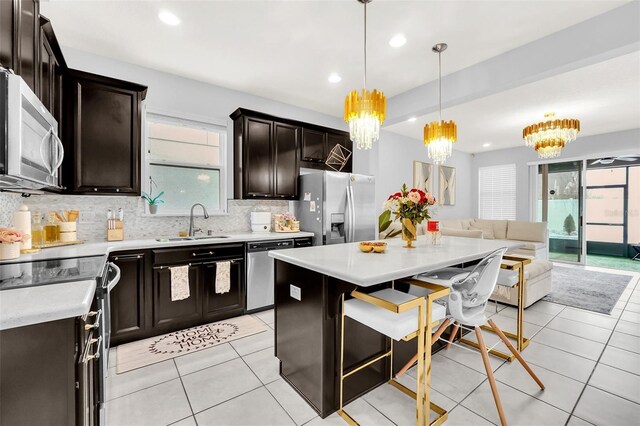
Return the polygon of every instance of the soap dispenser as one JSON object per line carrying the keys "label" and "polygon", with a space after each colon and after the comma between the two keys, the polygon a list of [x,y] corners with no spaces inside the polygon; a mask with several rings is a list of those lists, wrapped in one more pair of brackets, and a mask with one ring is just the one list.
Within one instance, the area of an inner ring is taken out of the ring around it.
{"label": "soap dispenser", "polygon": [[[13,226],[19,231],[24,234],[31,235],[31,213],[26,205],[22,204],[14,213],[13,220]],[[21,244],[21,250],[30,250],[32,247],[32,242],[31,238],[26,238]]]}

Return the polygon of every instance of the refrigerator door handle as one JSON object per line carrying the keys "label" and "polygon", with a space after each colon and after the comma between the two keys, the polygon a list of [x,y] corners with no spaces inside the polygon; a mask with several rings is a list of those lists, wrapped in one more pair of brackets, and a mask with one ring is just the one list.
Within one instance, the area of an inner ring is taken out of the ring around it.
{"label": "refrigerator door handle", "polygon": [[354,242],[355,238],[355,204],[353,188],[350,184],[347,188],[348,198],[348,203],[349,213],[348,217],[349,223],[349,230],[348,228],[349,236],[349,242]]}
{"label": "refrigerator door handle", "polygon": [[352,227],[351,218],[351,197],[350,186],[346,186],[346,205],[345,210],[346,208],[345,215],[345,242],[350,244],[351,240],[351,231]]}

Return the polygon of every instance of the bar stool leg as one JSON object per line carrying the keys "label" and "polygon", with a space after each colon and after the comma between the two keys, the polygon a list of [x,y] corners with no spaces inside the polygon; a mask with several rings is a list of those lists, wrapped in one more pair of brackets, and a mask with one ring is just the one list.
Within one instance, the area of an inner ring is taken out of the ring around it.
{"label": "bar stool leg", "polygon": [[340,371],[339,394],[339,405],[338,414],[351,426],[358,426],[358,424],[349,414],[344,411],[343,406],[344,375],[344,333],[345,329],[344,325],[345,321],[344,306],[344,301],[345,297],[344,292],[341,297],[341,323],[340,330],[341,328],[340,345]]}
{"label": "bar stool leg", "polygon": [[[418,358],[418,354],[416,354],[400,369],[396,375],[396,377],[400,377],[408,371],[416,362]],[[440,337],[451,322],[449,319],[445,319],[443,322],[432,336],[432,342],[436,342],[435,341],[440,338]]]}
{"label": "bar stool leg", "polygon": [[460,327],[459,323],[455,322],[454,325],[453,329],[449,338],[448,342],[446,346],[446,349],[449,349]]}
{"label": "bar stool leg", "polygon": [[480,349],[483,361],[487,374],[489,382],[498,412],[502,426],[506,426],[507,424],[506,418],[503,410],[500,398],[491,365],[489,360],[488,353],[480,327],[475,327],[475,331]]}
{"label": "bar stool leg", "polygon": [[424,369],[425,365],[425,342],[424,309],[424,304],[418,305],[418,332],[417,377],[416,410],[417,420],[416,425],[424,426],[429,422],[425,423],[425,373]]}

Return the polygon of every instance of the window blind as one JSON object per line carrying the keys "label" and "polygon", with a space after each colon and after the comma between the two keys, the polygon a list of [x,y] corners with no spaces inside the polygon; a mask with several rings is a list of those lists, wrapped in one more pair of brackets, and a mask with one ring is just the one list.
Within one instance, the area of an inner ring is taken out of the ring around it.
{"label": "window blind", "polygon": [[502,165],[483,167],[479,167],[479,219],[506,220],[516,220],[516,164],[506,164]]}

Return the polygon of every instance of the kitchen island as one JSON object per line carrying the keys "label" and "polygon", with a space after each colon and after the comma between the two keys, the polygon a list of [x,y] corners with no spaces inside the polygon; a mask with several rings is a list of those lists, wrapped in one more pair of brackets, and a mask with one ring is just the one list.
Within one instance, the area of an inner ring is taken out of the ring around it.
{"label": "kitchen island", "polygon": [[[339,401],[339,382],[341,297],[357,289],[368,292],[391,286],[393,281],[446,267],[478,261],[498,248],[514,249],[524,245],[518,241],[473,239],[458,237],[443,237],[441,245],[431,245],[423,236],[413,249],[404,248],[400,239],[388,240],[388,246],[384,254],[360,252],[357,243],[311,247],[293,250],[280,250],[269,255],[276,259],[275,300],[276,357],[280,360],[280,374],[323,418],[337,410]],[[346,317],[344,358],[345,370],[366,360],[371,359],[389,350],[390,342],[387,337]],[[388,358],[383,358],[344,380],[345,404],[389,380],[391,366]],[[394,343],[393,372],[397,371],[417,352],[415,341]],[[394,288],[402,290],[402,285],[398,283]]]}

